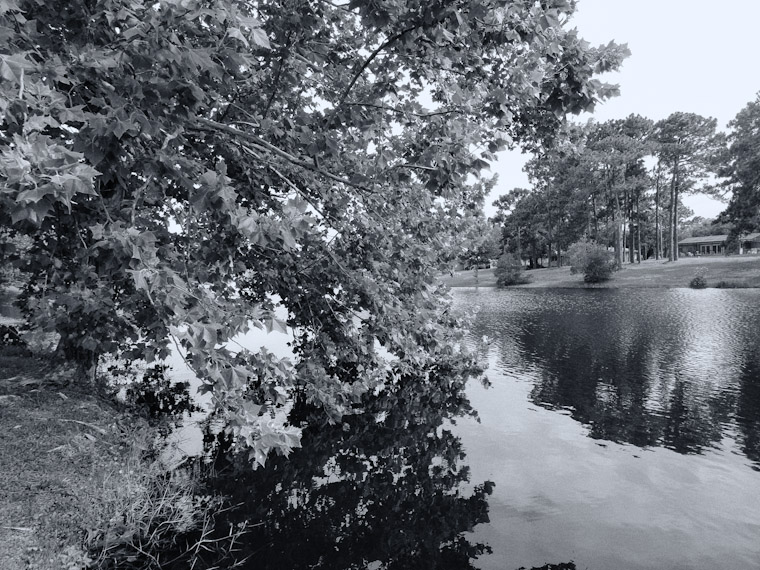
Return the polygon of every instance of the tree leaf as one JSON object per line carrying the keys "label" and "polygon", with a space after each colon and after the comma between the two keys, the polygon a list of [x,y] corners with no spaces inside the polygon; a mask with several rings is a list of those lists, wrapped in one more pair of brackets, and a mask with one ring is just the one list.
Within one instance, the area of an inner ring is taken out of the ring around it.
{"label": "tree leaf", "polygon": [[237,39],[243,43],[248,48],[250,44],[243,34],[238,28],[229,28],[226,33],[231,37]]}
{"label": "tree leaf", "polygon": [[269,39],[265,32],[262,28],[253,28],[251,31],[250,38],[253,43],[259,47],[267,49],[271,49],[271,47]]}

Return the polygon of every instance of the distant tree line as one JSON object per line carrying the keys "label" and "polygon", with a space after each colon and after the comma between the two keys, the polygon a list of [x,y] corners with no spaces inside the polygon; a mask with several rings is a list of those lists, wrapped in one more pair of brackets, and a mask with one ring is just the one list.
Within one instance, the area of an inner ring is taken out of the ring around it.
{"label": "distant tree line", "polygon": [[[498,210],[492,221],[501,229],[501,250],[515,253],[531,267],[538,266],[545,257],[549,264],[563,265],[563,252],[579,240],[588,239],[613,250],[616,266],[649,258],[678,260],[678,240],[694,235],[726,234],[735,242],[740,234],[760,230],[760,99],[760,94],[729,123],[729,134],[716,131],[717,120],[692,113],[677,112],[657,122],[638,115],[631,115],[624,119],[568,125],[564,137],[535,155],[525,166],[531,188],[515,188],[500,196],[494,203]],[[683,196],[698,193],[720,198],[730,195],[726,210],[715,220],[689,219],[693,213],[683,202]]]}

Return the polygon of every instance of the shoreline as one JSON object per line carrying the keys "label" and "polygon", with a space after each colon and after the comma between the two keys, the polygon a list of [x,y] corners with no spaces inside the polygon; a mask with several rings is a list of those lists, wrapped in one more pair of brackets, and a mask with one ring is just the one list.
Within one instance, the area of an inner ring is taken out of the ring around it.
{"label": "shoreline", "polygon": [[[687,257],[672,262],[665,260],[645,260],[638,264],[625,264],[608,282],[593,284],[584,283],[582,274],[571,274],[569,266],[534,269],[524,271],[531,281],[527,284],[505,287],[509,289],[544,288],[571,289],[670,288],[688,288],[691,280],[699,268],[704,268],[708,288],[760,288],[760,255],[745,256]],[[476,281],[475,270],[456,271],[453,275],[443,274],[439,277],[442,283],[452,288],[469,287],[496,287],[496,280],[492,269],[479,269]]]}

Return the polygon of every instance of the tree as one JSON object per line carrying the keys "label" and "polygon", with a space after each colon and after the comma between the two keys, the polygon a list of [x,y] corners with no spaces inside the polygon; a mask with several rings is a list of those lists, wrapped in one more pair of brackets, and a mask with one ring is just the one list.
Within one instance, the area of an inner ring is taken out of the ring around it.
{"label": "tree", "polygon": [[[633,212],[637,210],[641,195],[648,182],[642,162],[651,150],[647,138],[652,126],[651,121],[637,115],[632,115],[623,120],[614,120],[592,126],[589,134],[587,148],[583,158],[596,175],[607,210],[612,215],[608,217],[612,230],[616,264],[619,268],[624,260],[626,225],[630,224],[629,234],[633,243]],[[630,247],[631,254],[634,248]]]}
{"label": "tree", "polygon": [[679,198],[683,192],[712,192],[712,186],[709,177],[716,170],[714,157],[719,156],[725,139],[716,132],[716,120],[712,118],[705,118],[693,113],[676,112],[667,118],[656,123],[652,137],[657,145],[657,155],[660,162],[670,175],[670,199],[668,229],[668,260],[678,260],[678,246]]}
{"label": "tree", "polygon": [[460,247],[461,251],[459,258],[466,268],[474,268],[477,281],[477,272],[481,265],[488,265],[491,260],[496,259],[500,256],[502,248],[502,237],[500,228],[496,226],[491,226],[485,220],[481,219],[472,226],[469,233],[463,237]]}
{"label": "tree", "polygon": [[[300,427],[286,423],[284,411],[294,401],[307,400],[333,421],[350,412],[364,393],[404,376],[405,371],[436,367],[440,354],[454,352],[464,362],[471,357],[457,346],[458,326],[439,301],[435,271],[449,236],[462,233],[482,203],[484,184],[475,183],[496,152],[515,141],[532,148],[552,140],[567,113],[581,112],[615,91],[593,76],[617,67],[628,51],[614,44],[594,49],[564,27],[575,3],[489,0],[349,2],[197,0],[50,0],[0,0],[0,114],[0,226],[31,238],[34,245],[19,265],[27,277],[22,299],[31,324],[60,334],[59,352],[91,371],[102,353],[151,361],[164,358],[175,343],[211,394],[216,416],[254,464],[263,464],[270,449],[287,453],[300,442]],[[280,359],[265,350],[232,352],[226,343],[251,327],[293,331],[296,362]],[[396,359],[397,373],[391,374],[375,343]],[[288,314],[284,323],[274,316],[277,308]],[[422,106],[429,93],[433,107]]]}
{"label": "tree", "polygon": [[509,252],[515,253],[519,259],[528,259],[530,269],[539,266],[538,260],[546,251],[546,245],[543,215],[544,206],[540,196],[526,189],[516,188],[499,197],[493,204],[499,209],[493,220],[502,224],[502,238],[505,243],[505,249]]}
{"label": "tree", "polygon": [[527,163],[525,169],[534,187],[533,191],[542,205],[540,214],[545,232],[545,237],[549,254],[548,264],[550,267],[555,250],[557,255],[557,265],[562,266],[562,251],[581,236],[587,228],[588,217],[586,199],[586,171],[579,159],[578,145],[582,143],[583,129],[566,129],[566,138],[562,144],[546,149]]}
{"label": "tree", "polygon": [[733,225],[729,223],[720,223],[718,219],[704,218],[696,215],[695,217],[681,224],[679,228],[679,232],[684,238],[705,236],[712,235],[727,235],[732,233],[733,229]]}
{"label": "tree", "polygon": [[755,100],[747,104],[729,124],[728,146],[726,163],[720,171],[720,175],[726,178],[726,185],[732,193],[728,206],[719,217],[719,222],[735,224],[732,232],[736,235],[760,230],[760,150],[760,93]]}
{"label": "tree", "polygon": [[588,229],[588,206],[586,202],[587,193],[588,171],[578,158],[585,134],[584,127],[569,124],[562,127],[562,132],[553,145],[535,153],[533,158],[527,162],[524,168],[532,184],[532,189],[516,188],[499,197],[494,203],[498,210],[493,220],[502,224],[502,229],[508,250],[522,259],[524,250],[528,252],[531,268],[537,264],[536,259],[546,252],[548,256],[547,264],[551,265],[555,251],[558,266],[562,264],[562,252],[571,243],[575,241]]}

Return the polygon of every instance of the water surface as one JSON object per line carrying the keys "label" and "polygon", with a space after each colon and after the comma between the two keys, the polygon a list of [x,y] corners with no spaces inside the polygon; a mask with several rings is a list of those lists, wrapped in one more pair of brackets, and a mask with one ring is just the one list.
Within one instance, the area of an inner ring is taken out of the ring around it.
{"label": "water surface", "polygon": [[490,364],[491,389],[472,384],[467,392],[482,421],[460,422],[455,432],[462,437],[474,480],[494,480],[494,494],[490,499],[490,523],[477,526],[474,537],[488,542],[495,552],[476,563],[483,569],[501,569],[572,560],[581,568],[598,569],[681,568],[685,569],[760,568],[760,293],[756,290],[511,290],[474,289],[456,291],[457,305],[478,314],[471,333],[474,340],[491,339],[480,347]]}

